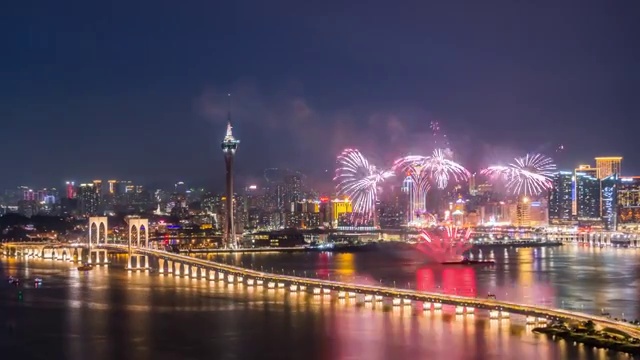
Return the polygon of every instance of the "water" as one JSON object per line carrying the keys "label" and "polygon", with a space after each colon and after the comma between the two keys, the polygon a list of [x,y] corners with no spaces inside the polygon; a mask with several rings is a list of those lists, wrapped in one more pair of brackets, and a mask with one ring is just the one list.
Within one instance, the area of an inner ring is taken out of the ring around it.
{"label": "water", "polygon": [[[264,253],[202,256],[213,260],[275,272],[362,283],[375,283],[391,286],[469,296],[486,297],[488,293],[495,294],[498,299],[574,310],[599,315],[603,309],[614,317],[633,319],[640,318],[640,249],[623,249],[583,247],[567,245],[559,247],[529,248],[496,248],[484,251],[482,256],[497,261],[495,266],[444,266],[427,263],[417,252],[409,255],[385,252],[333,253]],[[479,258],[478,250],[473,250],[473,258]]]}
{"label": "water", "polygon": [[[0,259],[0,276],[14,275],[23,279],[44,278],[44,285],[37,289],[28,280],[22,289],[23,299],[19,300],[17,290],[3,280],[0,284],[0,352],[4,359],[211,359],[452,359],[626,359],[630,357],[532,334],[531,329],[515,318],[510,321],[490,321],[480,314],[466,317],[453,315],[450,309],[440,312],[429,312],[408,308],[385,312],[377,308],[357,307],[347,301],[199,280],[126,272],[123,268],[125,258],[119,257],[113,266],[98,268],[82,274],[69,264],[42,260]],[[251,254],[257,264],[277,264],[288,269],[310,269],[336,276],[368,277],[385,276],[387,281],[418,281],[433,274],[433,284],[468,284],[473,278],[478,289],[493,278],[497,286],[517,280],[533,285],[543,283],[545,278],[559,280],[548,286],[556,293],[572,281],[562,281],[559,275],[539,275],[534,260],[499,269],[476,269],[471,276],[465,268],[447,270],[421,266],[396,260],[379,262],[375,254],[299,254]],[[593,255],[603,259],[615,258],[613,267],[618,268],[627,258],[638,260],[634,252]],[[554,254],[554,269],[572,254],[563,249]],[[631,269],[615,276],[608,269],[602,276],[622,283]],[[571,270],[560,266],[558,271],[582,272],[585,264]],[[577,252],[588,262],[590,254]],[[615,286],[606,292],[616,292]]]}

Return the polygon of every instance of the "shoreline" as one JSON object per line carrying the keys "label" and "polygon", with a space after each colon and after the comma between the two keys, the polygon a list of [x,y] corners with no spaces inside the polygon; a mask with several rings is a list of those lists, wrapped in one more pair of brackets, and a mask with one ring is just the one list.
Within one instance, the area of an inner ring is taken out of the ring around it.
{"label": "shoreline", "polygon": [[615,330],[606,328],[601,330],[588,329],[584,327],[571,329],[563,326],[555,325],[551,325],[546,327],[539,327],[532,329],[532,333],[546,335],[554,339],[557,337],[567,341],[573,341],[588,346],[621,352],[636,356],[640,355],[640,339],[636,339],[632,338],[628,335]]}

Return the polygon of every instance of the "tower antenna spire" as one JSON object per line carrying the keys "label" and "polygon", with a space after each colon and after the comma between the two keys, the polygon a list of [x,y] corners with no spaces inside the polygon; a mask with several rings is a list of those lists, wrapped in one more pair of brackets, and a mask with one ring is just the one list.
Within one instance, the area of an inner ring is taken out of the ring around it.
{"label": "tower antenna spire", "polygon": [[228,123],[231,123],[231,93],[228,93],[228,112],[227,117]]}
{"label": "tower antenna spire", "polygon": [[226,135],[225,139],[228,139],[233,140],[232,130],[231,119],[231,93],[228,93],[228,109],[227,120],[228,120],[227,124],[227,128]]}

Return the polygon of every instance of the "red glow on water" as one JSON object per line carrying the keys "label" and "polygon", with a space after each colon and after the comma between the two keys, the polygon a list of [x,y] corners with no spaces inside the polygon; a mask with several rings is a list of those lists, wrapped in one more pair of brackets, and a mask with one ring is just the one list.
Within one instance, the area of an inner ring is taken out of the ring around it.
{"label": "red glow on water", "polygon": [[472,297],[477,297],[475,268],[471,267],[458,267],[457,265],[455,269],[453,267],[444,269],[442,274],[443,278],[443,292],[447,294]]}
{"label": "red glow on water", "polygon": [[476,273],[474,267],[466,267],[454,265],[454,266],[434,269],[430,267],[425,267],[421,268],[416,271],[416,289],[420,291],[429,292],[437,292],[452,295],[475,297],[477,296],[476,277]]}

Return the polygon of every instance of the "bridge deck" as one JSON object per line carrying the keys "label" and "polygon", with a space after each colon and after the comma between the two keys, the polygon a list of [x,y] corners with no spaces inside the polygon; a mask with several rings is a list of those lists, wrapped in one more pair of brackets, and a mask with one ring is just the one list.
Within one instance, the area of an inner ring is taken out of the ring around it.
{"label": "bridge deck", "polygon": [[471,307],[481,309],[504,311],[511,313],[560,320],[592,321],[599,325],[616,329],[624,332],[635,338],[640,338],[640,327],[625,322],[617,321],[604,317],[566,310],[490,299],[473,298],[455,295],[449,295],[412,290],[350,283],[267,273],[235,266],[218,263],[188,256],[156,250],[136,248],[136,251],[145,254],[198,267],[216,270],[239,276],[274,282],[280,282],[311,287],[327,288],[332,290],[350,292],[395,298],[408,299],[416,301]]}

